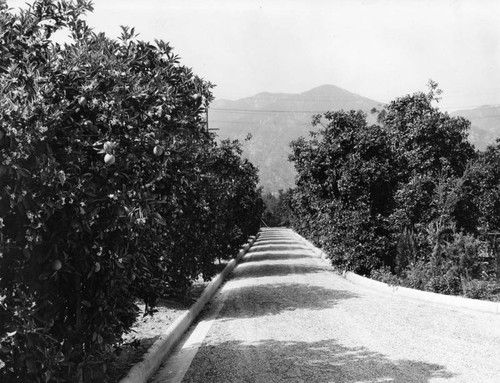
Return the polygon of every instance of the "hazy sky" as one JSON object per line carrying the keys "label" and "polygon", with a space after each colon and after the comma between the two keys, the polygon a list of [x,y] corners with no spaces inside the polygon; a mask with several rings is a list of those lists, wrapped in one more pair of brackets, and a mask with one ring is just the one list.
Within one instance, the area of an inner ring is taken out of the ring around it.
{"label": "hazy sky", "polygon": [[[323,84],[333,84],[378,101],[386,102],[398,96],[426,89],[426,83],[431,78],[438,82],[443,92],[442,107],[449,110],[479,106],[485,104],[500,104],[500,0],[494,0],[276,0],[94,0],[95,11],[86,20],[97,31],[104,31],[112,37],[119,36],[119,25],[135,26],[143,40],[161,39],[170,42],[185,65],[192,67],[195,73],[217,85],[214,91],[216,97],[234,99],[252,95],[262,91],[299,93]],[[9,5],[15,6],[27,0],[8,0]]]}

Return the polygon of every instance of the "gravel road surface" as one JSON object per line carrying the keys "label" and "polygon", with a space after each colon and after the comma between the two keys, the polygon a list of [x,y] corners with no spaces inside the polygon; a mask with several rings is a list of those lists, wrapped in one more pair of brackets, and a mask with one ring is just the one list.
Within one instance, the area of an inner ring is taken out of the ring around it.
{"label": "gravel road surface", "polygon": [[[500,316],[440,306],[374,292],[353,284],[332,272],[326,262],[314,256],[289,229],[266,229],[204,313],[205,317],[213,318],[203,340],[181,382],[260,382],[264,383],[281,382],[453,382],[479,383],[500,382]],[[163,382],[161,369],[153,382]]]}

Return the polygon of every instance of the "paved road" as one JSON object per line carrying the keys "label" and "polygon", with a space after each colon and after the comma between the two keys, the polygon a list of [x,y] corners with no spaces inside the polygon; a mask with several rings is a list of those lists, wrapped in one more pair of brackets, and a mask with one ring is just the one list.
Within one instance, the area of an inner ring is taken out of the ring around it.
{"label": "paved road", "polygon": [[[202,382],[359,382],[481,382],[500,382],[500,316],[445,307],[372,292],[355,285],[332,272],[325,262],[315,257],[291,231],[284,229],[267,229],[262,235],[205,312],[196,339],[184,347],[191,356],[182,358],[175,366],[185,365],[177,379],[187,383]],[[152,382],[168,382],[165,370],[172,369],[172,365],[164,367]]]}

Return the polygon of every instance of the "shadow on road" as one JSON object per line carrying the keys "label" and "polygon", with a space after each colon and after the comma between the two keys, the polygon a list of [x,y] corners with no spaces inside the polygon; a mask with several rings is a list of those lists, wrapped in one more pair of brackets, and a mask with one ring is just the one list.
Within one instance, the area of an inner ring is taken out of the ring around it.
{"label": "shadow on road", "polygon": [[304,245],[304,241],[296,239],[297,238],[283,237],[277,237],[273,238],[259,238],[255,243],[254,241],[254,245],[275,244],[288,244],[292,243],[302,245]]}
{"label": "shadow on road", "polygon": [[233,279],[250,278],[257,278],[273,276],[285,276],[295,274],[308,274],[321,272],[325,272],[325,266],[317,263],[311,259],[314,258],[308,250],[300,247],[267,250],[259,250],[255,249],[246,256],[234,272]]}
{"label": "shadow on road", "polygon": [[244,258],[241,264],[258,262],[265,261],[291,260],[295,260],[303,258],[312,258],[311,253],[306,250],[308,249],[302,249],[298,248],[300,249],[288,250],[262,251],[256,251],[249,253],[246,258]]}
{"label": "shadow on road", "polygon": [[222,320],[227,320],[239,318],[249,318],[272,315],[277,315],[285,311],[291,311],[300,309],[313,310],[319,310],[331,308],[337,304],[341,300],[357,298],[359,296],[348,291],[331,289],[315,285],[299,283],[276,283],[272,284],[236,285],[237,286],[228,291],[229,294],[237,297],[237,299],[228,298],[224,306],[217,317]]}
{"label": "shadow on road", "polygon": [[248,253],[250,254],[255,252],[270,251],[277,251],[290,250],[294,251],[295,250],[310,251],[308,247],[304,245],[299,243],[290,242],[277,243],[261,244],[252,246],[252,247]]}
{"label": "shadow on road", "polygon": [[183,382],[260,382],[264,383],[279,382],[336,382],[340,383],[373,382],[425,383],[435,378],[452,379],[455,375],[440,365],[410,360],[392,360],[382,354],[363,348],[351,348],[343,346],[333,340],[326,340],[318,342],[286,342],[271,340],[264,340],[253,343],[234,341],[219,343],[214,348],[205,347],[200,350],[191,368],[184,378]]}
{"label": "shadow on road", "polygon": [[245,263],[239,266],[234,275],[233,279],[256,278],[268,277],[273,276],[282,277],[295,274],[300,275],[324,272],[324,268],[320,266],[304,264],[299,262],[293,263],[287,263],[260,262],[256,263]]}
{"label": "shadow on road", "polygon": [[371,382],[425,383],[435,378],[452,379],[455,375],[440,365],[410,360],[394,360],[365,348],[348,348],[333,340],[325,340],[317,342],[287,342],[271,340],[263,340],[256,342],[227,341],[200,349],[190,369],[183,380],[184,383],[205,382],[260,382],[264,383],[279,382],[336,382],[340,383]]}

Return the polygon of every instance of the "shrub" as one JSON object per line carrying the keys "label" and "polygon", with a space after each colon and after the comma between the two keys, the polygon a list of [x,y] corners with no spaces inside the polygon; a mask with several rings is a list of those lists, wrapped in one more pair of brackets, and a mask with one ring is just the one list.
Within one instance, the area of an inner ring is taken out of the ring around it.
{"label": "shrub", "polygon": [[[440,293],[454,295],[460,295],[465,293],[463,285],[464,281],[480,278],[482,273],[482,269],[479,254],[480,249],[484,244],[472,236],[461,233],[455,233],[451,235],[449,240],[445,241],[441,238],[439,243],[434,243],[434,250],[432,255],[428,261],[420,260],[410,264],[401,274],[403,286]],[[429,233],[432,238],[437,238],[432,231]],[[438,228],[438,231],[443,232],[443,230]]]}
{"label": "shrub", "polygon": [[386,267],[381,267],[383,268],[377,269],[372,271],[370,278],[387,284],[391,286],[395,286],[402,285],[401,281],[397,276],[392,273],[390,269]]}
{"label": "shrub", "polygon": [[425,287],[429,278],[429,274],[426,262],[422,260],[418,260],[409,264],[407,268],[401,276],[402,286],[421,290],[425,290]]}
{"label": "shrub", "polygon": [[464,296],[474,299],[491,300],[496,301],[500,301],[500,285],[496,281],[492,281],[472,279],[473,280],[462,280],[462,287]]}

